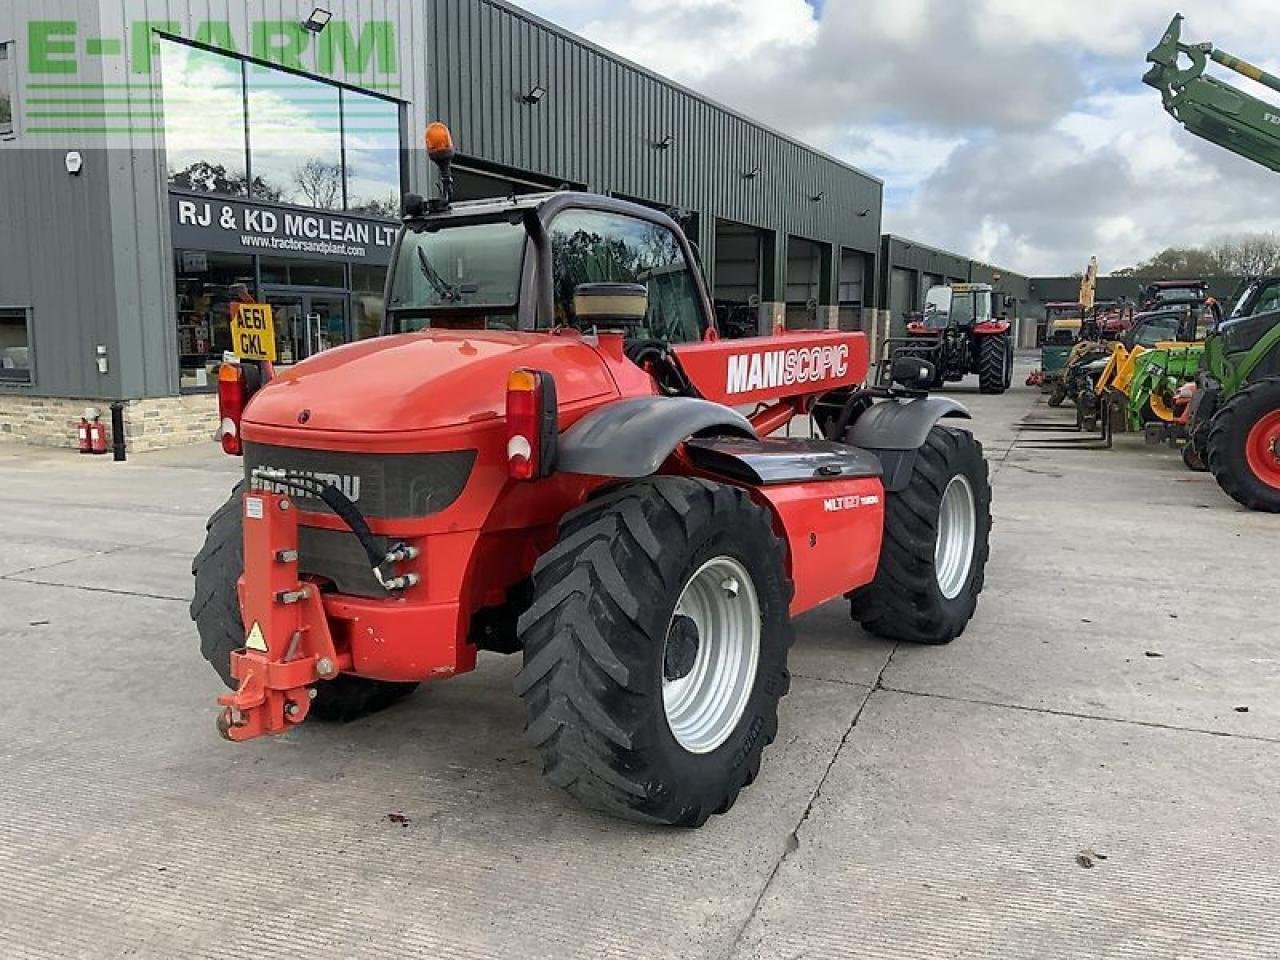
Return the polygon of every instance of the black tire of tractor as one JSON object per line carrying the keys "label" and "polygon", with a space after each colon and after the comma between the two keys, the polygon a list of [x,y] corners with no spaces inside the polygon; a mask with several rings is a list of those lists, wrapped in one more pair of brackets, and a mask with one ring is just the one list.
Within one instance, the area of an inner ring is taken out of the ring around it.
{"label": "black tire of tractor", "polygon": [[[238,600],[236,584],[243,570],[243,549],[241,497],[244,486],[242,482],[234,488],[230,499],[211,516],[206,525],[206,541],[191,565],[196,587],[189,614],[197,626],[202,654],[225,684],[233,689],[237,686],[230,673],[230,653],[244,646],[245,632]],[[333,680],[318,682],[309,715],[323,721],[347,722],[388,707],[412,692],[419,684],[386,682],[340,674]]]}
{"label": "black tire of tractor", "polygon": [[[681,477],[655,477],[615,488],[563,518],[557,544],[539,560],[534,572],[535,600],[519,621],[524,661],[514,687],[528,709],[527,735],[541,753],[544,776],[588,807],[630,820],[685,827],[699,827],[710,815],[726,812],[757,775],[763,750],[777,735],[777,705],[791,684],[786,662],[793,635],[788,609],[794,588],[786,573],[783,545],[773,530],[768,513],[739,488]],[[741,717],[724,742],[705,754],[688,751],[675,739],[663,704],[665,646],[675,607],[688,580],[708,559],[729,555],[747,571],[757,591],[762,630],[755,682]]]}
{"label": "black tire of tractor", "polygon": [[1194,441],[1188,440],[1181,449],[1181,455],[1184,465],[1193,472],[1208,472],[1208,466],[1198,446]]}
{"label": "black tire of tractor", "polygon": [[979,347],[979,389],[981,394],[1004,394],[1011,381],[1011,369],[1010,365],[1011,345],[1008,335],[987,335],[982,337]]}
{"label": "black tire of tractor", "polygon": [[1246,445],[1250,432],[1263,417],[1280,409],[1280,377],[1270,377],[1246,386],[1222,406],[1213,418],[1209,428],[1207,444],[1209,470],[1225,493],[1248,509],[1261,512],[1280,513],[1280,490],[1259,478],[1250,467],[1246,455]]}
{"label": "black tire of tractor", "polygon": [[[884,531],[878,569],[874,582],[849,594],[851,615],[866,631],[886,639],[936,645],[947,644],[962,634],[973,615],[985,581],[985,568],[989,554],[991,492],[988,469],[980,443],[966,430],[935,426],[918,454],[908,486],[900,492],[887,494]],[[952,599],[944,596],[938,582],[935,554],[943,496],[952,480],[960,475],[967,479],[973,492],[975,525],[973,553],[967,581]]]}
{"label": "black tire of tractor", "polygon": [[1182,449],[1182,458],[1185,465],[1194,472],[1208,472],[1208,434],[1212,423],[1211,419],[1207,421],[1202,418],[1193,416],[1188,426],[1188,437]]}

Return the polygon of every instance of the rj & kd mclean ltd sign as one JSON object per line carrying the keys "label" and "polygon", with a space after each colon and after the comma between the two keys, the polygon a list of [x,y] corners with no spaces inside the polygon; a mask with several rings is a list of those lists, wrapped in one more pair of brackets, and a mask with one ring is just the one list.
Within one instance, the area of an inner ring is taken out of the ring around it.
{"label": "rj & kd mclean ltd sign", "polygon": [[330,212],[270,207],[230,200],[215,200],[170,194],[170,213],[174,248],[291,257],[351,261],[380,265],[388,264],[398,231],[398,224],[356,218]]}

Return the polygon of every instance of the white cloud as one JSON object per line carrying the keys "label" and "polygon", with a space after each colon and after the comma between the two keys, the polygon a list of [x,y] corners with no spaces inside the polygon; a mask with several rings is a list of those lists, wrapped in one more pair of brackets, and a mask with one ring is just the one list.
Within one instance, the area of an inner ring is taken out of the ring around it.
{"label": "white cloud", "polygon": [[[1185,132],[1162,110],[1157,92],[1140,85],[1146,51],[1156,43],[1177,5],[1153,0],[826,0],[819,18],[803,0],[526,0],[527,6],[599,42],[886,179],[886,226],[938,245],[968,252],[1026,272],[1072,272],[1096,252],[1107,270],[1134,263],[1169,245],[1207,241],[1236,231],[1271,228],[1280,209],[1280,182],[1269,172]],[[1185,41],[1212,40],[1221,48],[1270,68],[1280,63],[1280,23],[1271,0],[1181,0]],[[1248,91],[1280,104],[1280,96],[1244,81]],[[1239,80],[1216,66],[1213,74],[1234,83]]]}

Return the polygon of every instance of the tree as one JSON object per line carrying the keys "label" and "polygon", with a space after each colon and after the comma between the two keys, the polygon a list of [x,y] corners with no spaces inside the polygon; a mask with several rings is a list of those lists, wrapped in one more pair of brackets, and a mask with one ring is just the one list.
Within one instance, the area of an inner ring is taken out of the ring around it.
{"label": "tree", "polygon": [[[193,163],[182,170],[169,173],[172,187],[194,192],[222,194],[232,196],[244,196],[248,192],[247,176],[243,173],[229,172],[225,165],[200,160]],[[269,184],[260,177],[254,177],[252,195],[256,199],[277,203],[282,197],[281,191]]]}
{"label": "tree", "polygon": [[1111,276],[1131,277],[1143,279],[1158,278],[1193,278],[1213,276],[1260,276],[1280,273],[1280,234],[1272,233],[1240,234],[1226,238],[1206,247],[1169,247],[1139,265],[1114,271]]}
{"label": "tree", "polygon": [[370,199],[360,202],[348,209],[351,213],[390,219],[398,219],[400,215],[400,204],[392,193],[384,199]]}
{"label": "tree", "polygon": [[341,209],[343,201],[343,171],[340,163],[326,161],[314,156],[298,167],[293,174],[294,183],[310,205],[319,209],[332,210]]}
{"label": "tree", "polygon": [[1233,239],[1219,243],[1213,250],[1226,274],[1245,276],[1256,276],[1271,275],[1280,272],[1280,235],[1273,233],[1243,234]]}

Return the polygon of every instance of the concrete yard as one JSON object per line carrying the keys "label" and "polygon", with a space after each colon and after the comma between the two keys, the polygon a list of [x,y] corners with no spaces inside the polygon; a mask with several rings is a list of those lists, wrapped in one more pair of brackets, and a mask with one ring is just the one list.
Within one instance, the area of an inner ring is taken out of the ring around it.
{"label": "concrete yard", "polygon": [[695,832],[641,828],[587,813],[541,781],[511,682],[518,662],[486,654],[477,673],[429,688],[376,717],[337,728],[311,722],[284,738],[231,746],[213,728],[218,681],[200,657],[188,611],[190,559],[240,467],[212,445],[133,457],[129,463],[0,445],[0,728],[0,958],[118,957],[909,958],[1280,958],[1280,635],[1276,551],[1280,517],[1247,513],[1169,451],[1123,436],[1114,451],[1043,451],[1020,445],[1017,421],[1048,414],[1022,368],[1008,396],[978,397],[975,384],[952,391],[971,403],[992,465],[995,525],[986,591],[969,631],[949,648],[896,647],[863,635],[840,602],[802,618],[779,739],[766,753],[761,777],[732,811]]}

